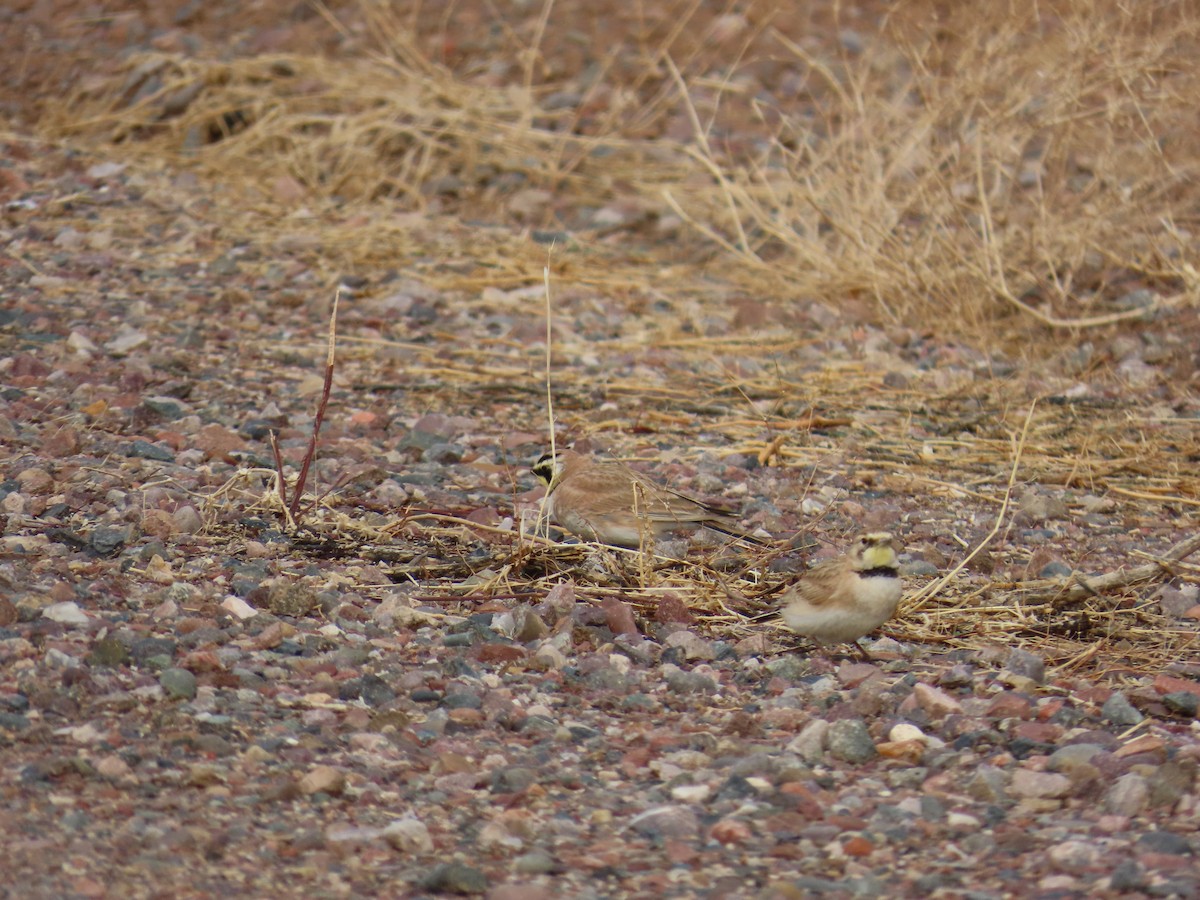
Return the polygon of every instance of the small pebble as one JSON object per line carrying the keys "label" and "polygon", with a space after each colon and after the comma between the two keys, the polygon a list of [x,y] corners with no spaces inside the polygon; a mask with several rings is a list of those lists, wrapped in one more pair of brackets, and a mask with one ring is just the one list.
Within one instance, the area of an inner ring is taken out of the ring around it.
{"label": "small pebble", "polygon": [[433,841],[428,829],[422,822],[412,817],[395,820],[383,829],[382,836],[385,841],[395,849],[407,854],[417,855],[430,852],[433,848]]}
{"label": "small pebble", "polygon": [[1061,774],[1035,771],[1030,769],[1021,768],[1016,770],[1013,774],[1009,789],[1012,795],[1019,798],[1048,799],[1056,799],[1066,796],[1071,788],[1071,781]]}
{"label": "small pebble", "polygon": [[535,848],[513,859],[513,870],[518,873],[528,875],[548,874],[560,871],[562,867],[548,851],[540,848]]}
{"label": "small pebble", "polygon": [[688,807],[673,805],[665,805],[651,808],[633,817],[628,823],[629,828],[644,835],[652,837],[688,839],[699,833],[699,821],[693,811]]}
{"label": "small pebble", "polygon": [[1116,690],[1102,706],[1101,712],[1105,719],[1119,726],[1130,726],[1137,725],[1144,719],[1144,715],[1133,706],[1122,692]]}
{"label": "small pebble", "polygon": [[486,893],[489,885],[486,875],[478,869],[461,863],[445,863],[439,865],[421,880],[421,887],[429,891],[463,895],[473,895]]}
{"label": "small pebble", "polygon": [[844,719],[833,722],[829,727],[827,741],[828,753],[837,759],[856,764],[861,764],[869,761],[877,756],[876,748],[865,723],[859,719]]}
{"label": "small pebble", "polygon": [[195,675],[186,669],[176,668],[169,668],[162,672],[159,678],[159,684],[168,697],[187,700],[195,698],[197,691],[197,681]]}
{"label": "small pebble", "polygon": [[1125,816],[1136,816],[1147,808],[1149,801],[1149,786],[1145,778],[1135,773],[1126,773],[1118,778],[1107,791],[1104,797],[1104,809],[1111,814]]}
{"label": "small pebble", "polygon": [[1044,660],[1038,655],[1019,648],[1013,648],[1006,659],[1005,670],[1019,676],[1027,678],[1038,684],[1043,684],[1045,680],[1045,667]]}
{"label": "small pebble", "polygon": [[811,764],[819,763],[825,754],[830,723],[822,719],[815,719],[808,722],[802,729],[799,734],[786,745],[786,750]]}
{"label": "small pebble", "polygon": [[42,611],[42,616],[51,621],[69,625],[87,625],[90,619],[74,601],[64,601],[46,606]]}
{"label": "small pebble", "polygon": [[1162,698],[1163,703],[1170,712],[1189,718],[1195,718],[1200,707],[1200,697],[1189,691],[1178,691],[1164,694]]}
{"label": "small pebble", "polygon": [[1197,851],[1188,839],[1181,835],[1168,831],[1157,830],[1144,832],[1137,840],[1138,846],[1152,852],[1184,856],[1192,856],[1197,855]]}

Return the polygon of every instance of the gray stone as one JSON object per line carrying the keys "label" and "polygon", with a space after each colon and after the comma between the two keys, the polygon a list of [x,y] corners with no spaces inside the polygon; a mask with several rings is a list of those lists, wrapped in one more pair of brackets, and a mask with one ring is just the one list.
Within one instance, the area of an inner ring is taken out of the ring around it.
{"label": "gray stone", "polygon": [[186,412],[185,406],[178,400],[173,397],[145,397],[142,404],[148,409],[164,419],[169,421],[173,421],[183,417]]}
{"label": "gray stone", "polygon": [[[369,659],[371,651],[365,647],[357,646],[346,646],[338,648],[333,657],[340,667],[355,669],[363,668]],[[363,678],[377,678],[378,676],[370,675]]]}
{"label": "gray stone", "polygon": [[557,733],[560,726],[551,720],[539,715],[531,715],[524,719],[519,728],[520,733],[535,737],[540,736],[549,737]]}
{"label": "gray stone", "polygon": [[430,891],[463,895],[484,894],[488,888],[488,880],[485,874],[478,869],[459,863],[449,863],[436,866],[421,882],[421,887]]}
{"label": "gray stone", "polygon": [[93,530],[89,538],[89,545],[96,554],[102,556],[109,556],[116,552],[128,540],[128,529],[123,527],[99,526]]}
{"label": "gray stone", "polygon": [[782,890],[778,890],[767,896],[800,896],[805,897],[822,896],[826,894],[837,894],[845,890],[845,885],[839,882],[814,876],[804,876],[787,882],[787,894]]}
{"label": "gray stone", "polygon": [[448,709],[482,709],[483,699],[477,691],[460,685],[452,685],[443,698],[442,705]]}
{"label": "gray stone", "polygon": [[573,109],[583,103],[584,95],[579,91],[556,91],[546,96],[541,104],[541,108],[546,111]]}
{"label": "gray stone", "polygon": [[492,775],[491,789],[493,793],[518,793],[531,787],[538,779],[538,772],[530,767],[514,766],[498,769]]}
{"label": "gray stone", "polygon": [[865,722],[858,719],[843,719],[833,722],[830,726],[827,740],[829,753],[836,758],[854,764],[860,764],[870,761],[878,754]]}
{"label": "gray stone", "polygon": [[189,670],[178,668],[169,668],[160,675],[159,683],[168,697],[190,700],[196,696],[197,684],[195,676]]}
{"label": "gray stone", "polygon": [[[628,677],[615,669],[606,667],[592,672],[587,675],[585,680],[589,687],[602,691],[611,692],[623,692],[630,682]],[[543,652],[553,645],[545,645],[538,650],[536,656],[540,659],[545,658]]]}
{"label": "gray stone", "polygon": [[1093,844],[1082,840],[1067,840],[1050,847],[1048,853],[1051,863],[1057,868],[1070,871],[1076,871],[1083,870],[1095,865],[1100,857],[1100,848]]}
{"label": "gray stone", "polygon": [[1027,521],[1039,522],[1047,520],[1066,518],[1069,513],[1067,506],[1061,499],[1036,493],[1027,493],[1022,499],[1020,505],[1020,512]]}
{"label": "gray stone", "polygon": [[984,803],[997,804],[1005,802],[1007,798],[1007,790],[1008,777],[1004,771],[994,766],[982,765],[977,767],[967,782],[966,789],[969,796],[976,800]]}
{"label": "gray stone", "polygon": [[1137,841],[1138,846],[1154,852],[1175,855],[1194,855],[1195,851],[1188,840],[1181,835],[1165,831],[1150,831],[1141,835]]}
{"label": "gray stone", "polygon": [[946,812],[945,805],[936,797],[929,794],[921,796],[919,801],[921,818],[930,822],[936,822],[946,818]]}
{"label": "gray stone", "polygon": [[1122,692],[1118,691],[1113,693],[1103,705],[1101,711],[1103,717],[1113,724],[1120,726],[1132,726],[1141,722],[1144,718],[1143,714],[1132,705]]}
{"label": "gray stone", "polygon": [[1166,615],[1174,617],[1181,617],[1200,602],[1200,591],[1196,584],[1187,584],[1180,588],[1168,585],[1163,586],[1158,593],[1158,597],[1162,611]]}
{"label": "gray stone", "polygon": [[868,898],[870,900],[888,895],[888,885],[879,877],[871,875],[859,876],[845,879],[844,887],[852,897]]}
{"label": "gray stone", "polygon": [[61,624],[72,625],[87,625],[89,621],[88,617],[74,601],[64,601],[46,606],[41,611],[42,617]]}
{"label": "gray stone", "polygon": [[27,717],[21,714],[6,712],[0,712],[0,729],[12,731],[22,731],[29,727],[30,721]]}
{"label": "gray stone", "polygon": [[1115,891],[1123,892],[1139,890],[1145,886],[1146,882],[1144,872],[1141,866],[1133,860],[1123,860],[1113,870],[1110,877],[1110,887]]}
{"label": "gray stone", "polygon": [[824,757],[830,725],[825,719],[815,719],[805,724],[797,736],[788,743],[786,749],[808,763],[813,764],[819,763]]}
{"label": "gray stone", "polygon": [[703,693],[715,693],[717,689],[715,681],[709,676],[699,673],[673,668],[666,672],[665,679],[667,686],[672,692],[680,694]]}
{"label": "gray stone", "polygon": [[1069,792],[1073,783],[1065,776],[1057,773],[1041,772],[1022,768],[1014,771],[1009,789],[1013,796],[1032,799],[1056,799],[1065,797]]}
{"label": "gray stone", "polygon": [[366,705],[373,708],[377,708],[389,703],[396,698],[397,694],[385,680],[376,675],[368,674],[361,679],[361,688],[358,695]]}
{"label": "gray stone", "polygon": [[770,776],[777,768],[778,758],[776,754],[764,752],[750,753],[735,760],[729,769],[731,776],[747,777],[756,775],[761,776]]}
{"label": "gray stone", "polygon": [[838,36],[839,41],[844,49],[849,53],[853,55],[861,54],[865,48],[865,41],[861,34],[852,29],[847,28],[839,31]]}
{"label": "gray stone", "polygon": [[808,674],[808,665],[803,658],[793,653],[788,653],[766,662],[765,668],[774,676],[790,682],[796,682]]}
{"label": "gray stone", "polygon": [[974,683],[974,668],[968,665],[959,663],[953,666],[940,675],[937,681],[937,686],[945,688],[958,688],[970,685]]}
{"label": "gray stone", "polygon": [[1157,880],[1145,889],[1146,896],[1154,897],[1177,898],[1200,897],[1200,878],[1182,874]]}
{"label": "gray stone", "polygon": [[711,643],[688,629],[680,629],[669,634],[663,643],[666,648],[678,648],[682,651],[686,660],[714,660],[716,656]]}
{"label": "gray stone", "polygon": [[1068,775],[1077,770],[1082,766],[1090,764],[1093,757],[1098,753],[1103,752],[1103,748],[1095,744],[1080,743],[1062,747],[1052,753],[1047,761],[1047,768],[1051,771]]}
{"label": "gray stone", "polygon": [[521,607],[514,611],[514,637],[518,642],[529,643],[542,639],[548,634],[549,630],[546,624],[534,611],[527,607]]}
{"label": "gray stone", "polygon": [[140,439],[132,442],[125,448],[125,456],[143,458],[156,461],[173,462],[175,457],[173,453],[165,447]]}
{"label": "gray stone", "polygon": [[641,834],[651,837],[689,838],[698,835],[700,824],[696,815],[690,808],[676,805],[664,805],[651,808],[635,816],[628,822],[628,827]]}
{"label": "gray stone", "polygon": [[562,869],[561,864],[547,851],[541,848],[535,848],[530,851],[519,856],[513,861],[513,870],[520,874],[533,875],[554,873]]}
{"label": "gray stone", "polygon": [[1118,815],[1129,816],[1137,815],[1147,808],[1149,800],[1149,785],[1144,777],[1135,773],[1128,773],[1119,777],[1106,793],[1104,800],[1104,806],[1107,812]]}
{"label": "gray stone", "polygon": [[1195,718],[1200,707],[1200,697],[1188,691],[1179,691],[1163,694],[1162,699],[1167,709],[1176,714],[1183,716]]}
{"label": "gray stone", "polygon": [[90,665],[98,667],[107,667],[111,668],[120,666],[128,662],[130,657],[128,649],[116,638],[109,636],[95,642],[87,660]]}
{"label": "gray stone", "polygon": [[446,465],[461,462],[466,449],[461,444],[438,442],[427,448],[422,455],[422,461],[429,463],[435,463],[439,465]]}
{"label": "gray stone", "polygon": [[1066,578],[1070,576],[1073,571],[1072,567],[1061,561],[1056,560],[1049,563],[1042,568],[1038,574],[1039,578],[1048,579]]}
{"label": "gray stone", "polygon": [[1039,684],[1045,683],[1045,667],[1044,660],[1038,655],[1019,648],[1015,648],[1010,651],[1005,664],[1005,669],[1014,674],[1029,678]]}
{"label": "gray stone", "polygon": [[202,518],[194,506],[185,505],[178,508],[172,515],[174,526],[181,534],[193,534],[199,532],[205,526]]}
{"label": "gray stone", "polygon": [[1149,793],[1148,802],[1151,807],[1173,807],[1187,793],[1191,791],[1194,779],[1195,766],[1190,762],[1169,761],[1159,766],[1147,779]]}
{"label": "gray stone", "polygon": [[426,853],[431,851],[433,847],[433,842],[427,827],[419,819],[408,817],[394,821],[381,831],[383,839],[395,849],[408,853]]}

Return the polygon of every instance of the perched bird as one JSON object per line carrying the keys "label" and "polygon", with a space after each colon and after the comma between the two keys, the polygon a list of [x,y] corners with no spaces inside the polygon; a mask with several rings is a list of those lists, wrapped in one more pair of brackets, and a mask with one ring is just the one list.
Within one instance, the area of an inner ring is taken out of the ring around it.
{"label": "perched bird", "polygon": [[808,571],[782,598],[782,618],[788,628],[813,640],[822,645],[853,642],[877,628],[894,615],[902,593],[897,556],[899,544],[890,533],[867,533],[857,538],[847,553],[840,557],[821,562]]}
{"label": "perched bird", "polygon": [[544,508],[550,522],[582,538],[627,548],[635,548],[672,530],[704,526],[733,537],[756,544],[764,542],[733,528],[733,511],[686,496],[655,483],[618,460],[599,461],[571,450],[544,453],[530,470],[548,486]]}

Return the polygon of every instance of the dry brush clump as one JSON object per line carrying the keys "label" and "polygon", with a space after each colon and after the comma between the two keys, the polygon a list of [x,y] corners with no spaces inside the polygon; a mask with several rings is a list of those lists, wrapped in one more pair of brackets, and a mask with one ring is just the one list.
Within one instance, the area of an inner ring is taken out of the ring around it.
{"label": "dry brush clump", "polygon": [[1144,313],[1116,308],[1111,302],[1135,287],[1151,287],[1163,305],[1196,300],[1200,289],[1191,234],[1200,194],[1196,177],[1200,134],[1192,108],[1200,83],[1193,61],[1200,50],[1200,23],[1185,4],[1064,3],[964,5],[940,16],[934,4],[903,5],[859,56],[832,60],[779,37],[812,86],[813,107],[799,111],[759,104],[764,123],[772,123],[773,133],[754,153],[728,154],[714,142],[700,141],[689,152],[710,173],[711,190],[670,191],[683,216],[745,264],[744,272],[777,272],[799,292],[824,298],[866,297],[892,320],[938,327],[943,333],[985,334],[1012,312],[1048,326],[1100,324]]}
{"label": "dry brush clump", "polygon": [[[1200,94],[1200,23],[1183,3],[1049,2],[946,9],[932,3],[901,4],[882,16],[880,31],[849,51],[825,34],[799,40],[782,7],[724,30],[701,22],[694,4],[649,48],[633,23],[589,80],[569,71],[546,83],[542,42],[557,25],[554,3],[545,4],[530,34],[489,49],[511,76],[503,85],[432,61],[419,51],[411,24],[376,4],[363,3],[358,39],[378,49],[349,59],[292,54],[216,60],[157,54],[131,59],[122,78],[91,81],[46,124],[53,133],[99,135],[150,154],[199,162],[217,179],[256,186],[258,198],[337,206],[362,202],[551,226],[559,203],[599,207],[621,192],[658,216],[679,215],[708,244],[738,261],[731,273],[757,293],[869,301],[879,317],[978,339],[992,334],[1006,316],[1053,327],[1104,323],[1145,314],[1113,303],[1136,288],[1151,288],[1159,306],[1195,301],[1199,287],[1190,232],[1200,198],[1194,97]],[[524,219],[504,202],[528,186],[555,199]],[[568,80],[578,94],[560,107],[552,98]],[[711,39],[709,48],[688,38],[692,30]]]}
{"label": "dry brush clump", "polygon": [[[99,138],[138,154],[199,166],[209,176],[225,182],[250,184],[258,198],[346,206],[380,201],[411,211],[436,212],[451,207],[481,221],[497,215],[497,201],[525,187],[551,190],[586,202],[607,196],[614,166],[643,172],[656,170],[653,148],[622,139],[610,116],[583,126],[581,110],[544,102],[550,89],[533,83],[532,66],[512,84],[471,77],[423,56],[400,15],[364,1],[360,32],[349,39],[373,49],[351,56],[284,53],[225,59],[156,52],[132,56],[117,75],[90,79],[64,105],[47,107],[44,125],[51,134]],[[536,58],[536,48],[506,47],[515,58]],[[281,176],[294,182],[295,189],[280,189]],[[346,27],[330,17],[330,28]]]}

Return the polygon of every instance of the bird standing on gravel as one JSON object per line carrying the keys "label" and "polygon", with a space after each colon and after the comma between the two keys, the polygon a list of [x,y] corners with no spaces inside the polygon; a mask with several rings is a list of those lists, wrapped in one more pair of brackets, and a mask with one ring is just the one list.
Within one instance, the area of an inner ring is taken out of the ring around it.
{"label": "bird standing on gravel", "polygon": [[571,450],[543,453],[531,470],[547,487],[544,511],[549,521],[581,538],[627,548],[636,548],[674,529],[705,527],[754,544],[762,544],[760,540],[735,529],[733,511],[695,499],[655,483],[618,460],[598,461]]}
{"label": "bird standing on gravel", "polygon": [[893,617],[902,594],[897,555],[899,544],[890,533],[867,533],[857,538],[847,553],[839,557],[819,563],[807,572],[800,581],[782,597],[782,618],[788,628],[823,645],[855,642]]}

